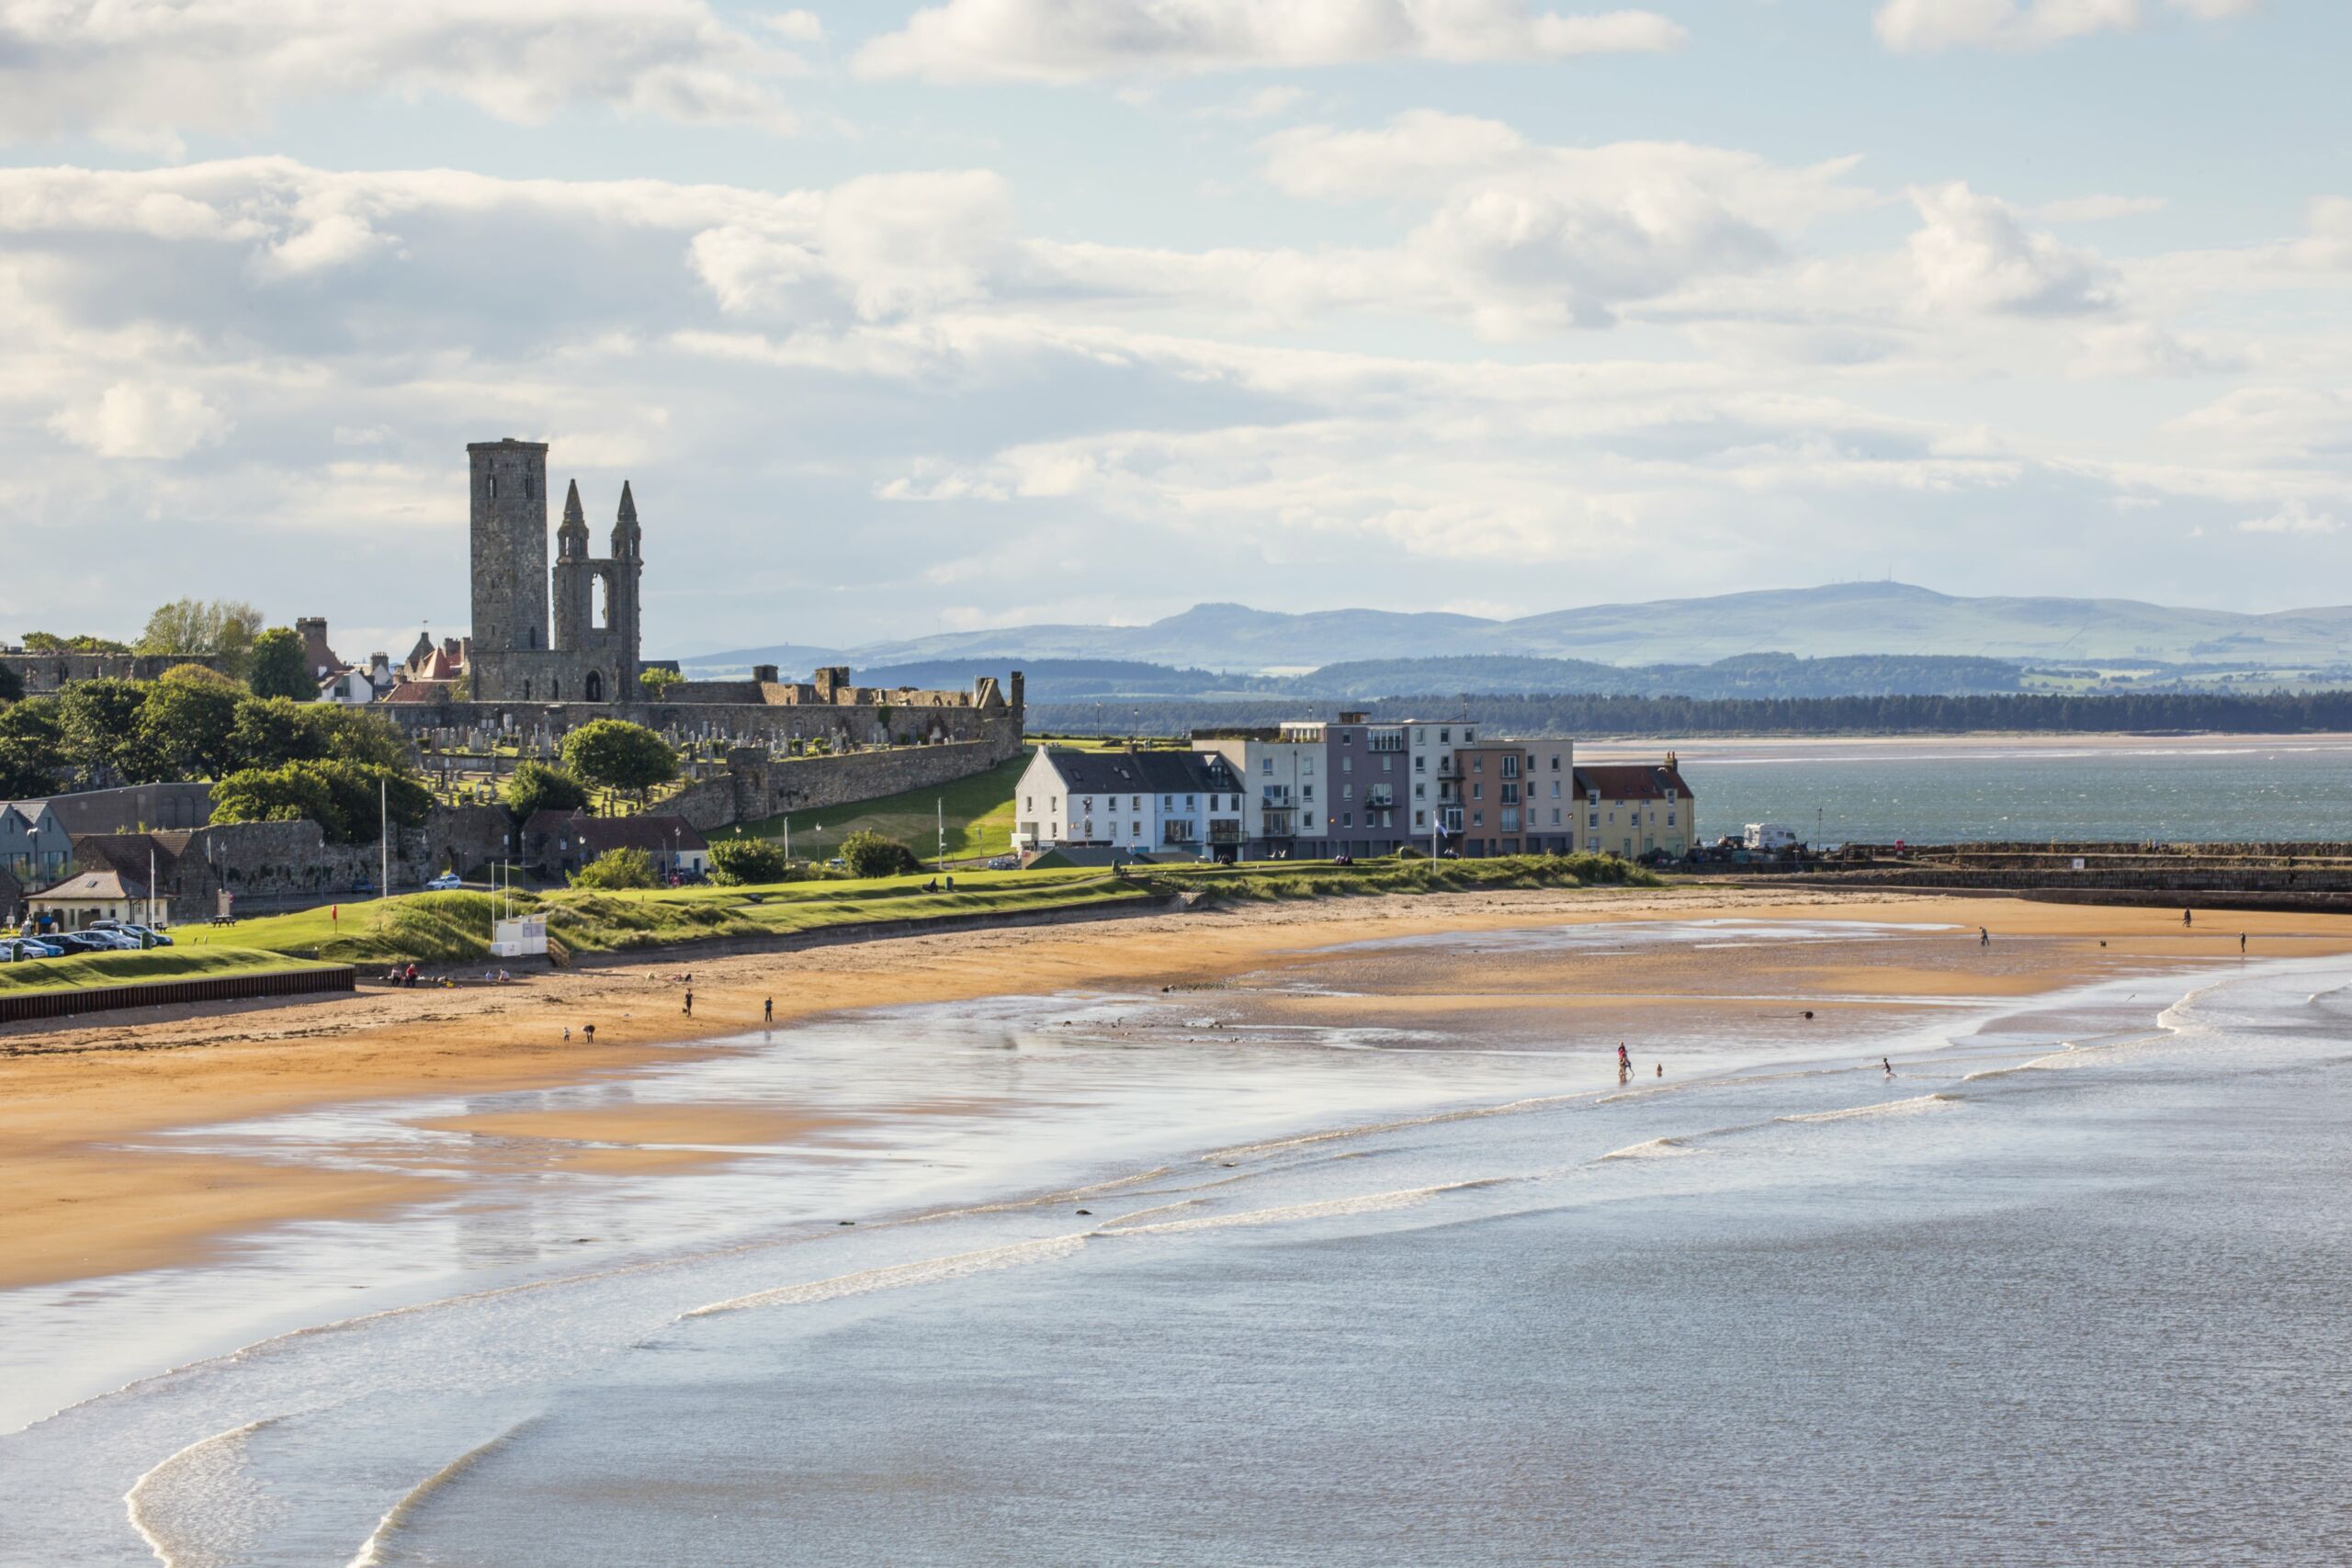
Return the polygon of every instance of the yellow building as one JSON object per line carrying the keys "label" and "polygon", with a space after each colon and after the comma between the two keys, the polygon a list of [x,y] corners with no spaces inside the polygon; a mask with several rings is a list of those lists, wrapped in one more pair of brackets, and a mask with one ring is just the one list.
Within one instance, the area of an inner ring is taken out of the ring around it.
{"label": "yellow building", "polygon": [[1669,751],[1661,764],[1576,764],[1575,778],[1581,803],[1577,848],[1634,860],[1655,853],[1677,859],[1686,857],[1695,840],[1695,802],[1679,771],[1678,758]]}

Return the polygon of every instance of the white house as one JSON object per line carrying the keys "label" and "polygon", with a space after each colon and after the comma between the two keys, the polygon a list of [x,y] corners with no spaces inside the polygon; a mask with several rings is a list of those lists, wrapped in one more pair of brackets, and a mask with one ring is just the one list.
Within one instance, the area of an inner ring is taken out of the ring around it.
{"label": "white house", "polygon": [[320,683],[320,701],[347,705],[360,705],[382,700],[399,682],[400,674],[390,664],[385,652],[372,654],[368,668],[353,667],[327,673]]}
{"label": "white house", "polygon": [[1034,754],[1016,788],[1014,844],[1019,850],[1074,845],[1114,847],[1136,853],[1197,853],[1238,849],[1244,838],[1242,783],[1223,757],[1197,752],[1134,750],[1094,753],[1043,747]]}

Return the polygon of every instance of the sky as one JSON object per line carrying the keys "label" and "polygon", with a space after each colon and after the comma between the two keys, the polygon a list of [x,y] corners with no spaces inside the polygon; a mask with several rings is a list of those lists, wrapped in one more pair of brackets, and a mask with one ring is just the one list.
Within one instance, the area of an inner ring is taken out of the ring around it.
{"label": "sky", "polygon": [[0,0],[0,640],[34,629],[133,635],[153,604],[184,595],[250,599],[276,621],[326,615],[346,659],[466,626],[465,443],[507,435],[548,441],[554,480],[578,479],[600,547],[626,477],[643,517],[649,656],[788,642],[832,645],[1035,621],[1142,623],[1202,602],[1522,615],[1581,604],[1891,576],[1952,592],[2116,596],[2261,611],[2352,601],[2352,184],[2342,64],[2352,58],[2352,8],[2336,0],[1653,0],[1635,8],[1522,0],[882,0],[783,8],[691,0]]}

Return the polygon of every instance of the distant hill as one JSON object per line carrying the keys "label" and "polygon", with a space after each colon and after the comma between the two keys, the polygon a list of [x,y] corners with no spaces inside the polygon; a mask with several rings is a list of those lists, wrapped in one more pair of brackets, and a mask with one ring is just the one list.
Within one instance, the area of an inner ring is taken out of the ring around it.
{"label": "distant hill", "polygon": [[1453,614],[1344,609],[1295,615],[1210,603],[1141,626],[1050,625],[948,633],[834,650],[798,646],[738,650],[684,660],[693,670],[741,669],[764,662],[802,670],[816,662],[848,662],[862,671],[881,666],[1012,664],[1034,670],[1044,660],[1103,660],[1245,674],[1295,674],[1348,663],[1472,658],[1585,661],[1604,666],[1701,665],[1763,652],[1809,659],[1871,655],[1929,655],[2046,662],[2130,660],[2307,667],[2352,665],[2352,606],[2256,615],[2104,599],[1951,596],[1905,583],[1869,582],[1575,608],[1504,621]]}

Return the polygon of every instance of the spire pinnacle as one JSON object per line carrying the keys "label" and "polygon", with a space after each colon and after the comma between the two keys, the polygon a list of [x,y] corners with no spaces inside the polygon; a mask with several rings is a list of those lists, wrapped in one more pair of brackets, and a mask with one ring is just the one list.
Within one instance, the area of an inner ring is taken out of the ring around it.
{"label": "spire pinnacle", "polygon": [[570,482],[564,508],[562,521],[565,525],[578,525],[584,528],[584,517],[576,479]]}
{"label": "spire pinnacle", "polygon": [[617,522],[633,526],[639,522],[629,482],[625,479],[618,507]]}

